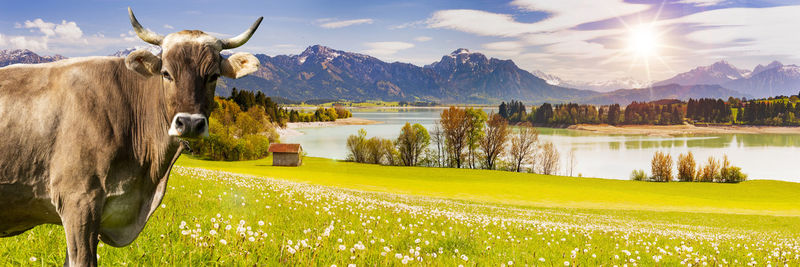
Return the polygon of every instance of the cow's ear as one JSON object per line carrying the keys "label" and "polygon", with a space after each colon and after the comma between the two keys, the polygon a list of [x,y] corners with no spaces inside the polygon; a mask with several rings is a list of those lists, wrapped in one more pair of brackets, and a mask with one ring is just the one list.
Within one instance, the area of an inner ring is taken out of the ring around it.
{"label": "cow's ear", "polygon": [[150,52],[146,50],[138,50],[131,53],[126,57],[125,62],[127,68],[140,74],[146,77],[156,74],[160,73],[162,62],[160,58],[154,55]]}
{"label": "cow's ear", "polygon": [[222,59],[220,70],[222,75],[227,77],[236,79],[247,75],[257,71],[260,64],[259,60],[251,54],[247,53],[235,53],[226,59]]}

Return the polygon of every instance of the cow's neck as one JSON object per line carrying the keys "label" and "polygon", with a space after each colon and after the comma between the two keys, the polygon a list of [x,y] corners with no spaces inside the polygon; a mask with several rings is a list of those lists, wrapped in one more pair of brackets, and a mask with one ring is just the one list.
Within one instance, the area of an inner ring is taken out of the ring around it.
{"label": "cow's neck", "polygon": [[176,153],[180,153],[179,144],[176,139],[168,135],[169,122],[166,97],[161,77],[157,75],[150,78],[146,78],[136,75],[138,77],[135,88],[131,88],[129,96],[132,116],[131,125],[131,138],[134,157],[142,167],[149,170],[149,175],[154,181],[161,178],[168,169],[171,161]]}

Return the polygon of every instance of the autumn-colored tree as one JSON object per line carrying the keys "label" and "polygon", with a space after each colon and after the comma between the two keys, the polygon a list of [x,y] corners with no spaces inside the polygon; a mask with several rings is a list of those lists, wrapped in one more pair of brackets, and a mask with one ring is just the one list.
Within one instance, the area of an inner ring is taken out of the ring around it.
{"label": "autumn-colored tree", "polygon": [[688,152],[687,154],[680,154],[678,157],[678,181],[687,182],[694,181],[695,177],[696,163],[692,153]]}
{"label": "autumn-colored tree", "polygon": [[712,182],[720,176],[720,166],[719,161],[712,157],[709,157],[707,162],[698,176],[698,180],[697,178],[696,181],[703,182]]}
{"label": "autumn-colored tree", "polygon": [[440,121],[445,142],[446,151],[448,155],[449,166],[457,168],[461,168],[464,158],[464,150],[467,146],[468,133],[471,128],[471,122],[465,109],[460,109],[452,106],[448,109],[446,109],[442,112]]}
{"label": "autumn-colored tree", "polygon": [[513,165],[513,171],[520,172],[522,167],[522,164],[534,159],[536,144],[538,141],[538,132],[530,123],[526,122],[521,124],[517,132],[511,139],[511,147],[509,152]]}
{"label": "autumn-colored tree", "polygon": [[670,182],[672,179],[672,170],[673,162],[671,156],[667,153],[657,151],[654,155],[651,161],[651,174],[652,172],[651,180],[657,182]]}
{"label": "autumn-colored tree", "polygon": [[508,139],[510,132],[508,125],[508,121],[503,118],[500,114],[492,114],[488,119],[484,136],[481,140],[480,144],[480,148],[484,156],[484,162],[483,167],[490,170],[495,168],[496,159],[505,153],[505,145]]}

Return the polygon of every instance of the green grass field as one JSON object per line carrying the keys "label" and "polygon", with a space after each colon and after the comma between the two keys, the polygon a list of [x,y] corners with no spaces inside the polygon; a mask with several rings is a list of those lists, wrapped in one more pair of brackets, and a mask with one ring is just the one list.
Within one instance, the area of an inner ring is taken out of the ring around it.
{"label": "green grass field", "polygon": [[[154,215],[140,237],[130,246],[122,248],[100,247],[99,262],[104,265],[285,265],[346,266],[350,264],[373,266],[413,264],[454,266],[496,265],[575,266],[616,265],[623,266],[724,265],[795,266],[800,264],[800,184],[774,181],[752,181],[739,184],[655,183],[562,177],[480,170],[394,167],[350,163],[318,158],[306,158],[303,167],[271,167],[271,159],[240,162],[211,162],[183,157],[174,170],[163,205]],[[4,265],[54,265],[63,263],[63,231],[60,226],[41,226],[24,234],[11,238],[0,239],[0,262]]]}

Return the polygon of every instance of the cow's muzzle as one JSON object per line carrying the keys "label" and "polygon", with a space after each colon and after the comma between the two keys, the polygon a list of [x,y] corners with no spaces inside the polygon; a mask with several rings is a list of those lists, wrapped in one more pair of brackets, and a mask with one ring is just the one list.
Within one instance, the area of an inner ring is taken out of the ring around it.
{"label": "cow's muzzle", "polygon": [[208,137],[208,120],[204,115],[200,114],[177,113],[173,119],[168,134],[171,136],[191,138],[196,137]]}

